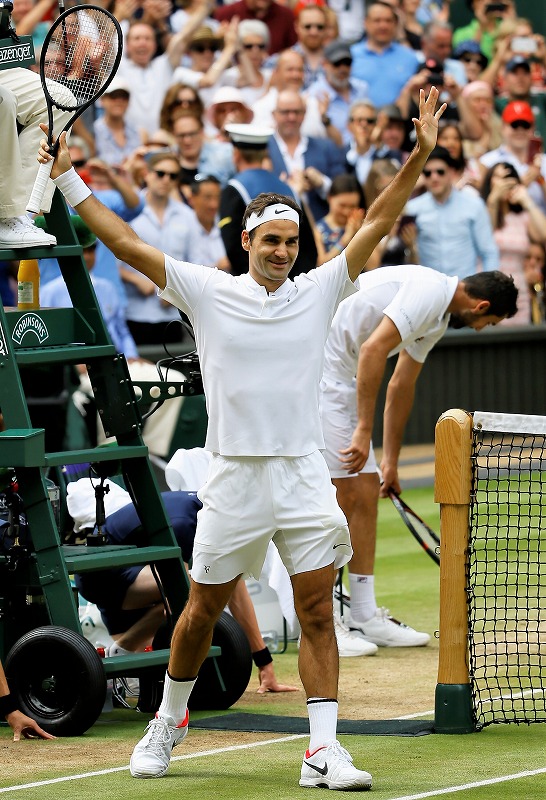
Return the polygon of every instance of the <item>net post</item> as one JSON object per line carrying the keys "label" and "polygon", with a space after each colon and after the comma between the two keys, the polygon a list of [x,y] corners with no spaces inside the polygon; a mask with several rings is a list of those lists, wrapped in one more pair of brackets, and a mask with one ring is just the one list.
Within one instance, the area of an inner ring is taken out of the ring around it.
{"label": "net post", "polygon": [[452,734],[469,733],[475,731],[468,663],[468,619],[466,589],[466,577],[471,481],[472,416],[459,409],[452,409],[442,414],[436,426],[435,439],[435,502],[440,503],[441,529],[440,574],[440,623],[438,680],[435,697],[435,732]]}

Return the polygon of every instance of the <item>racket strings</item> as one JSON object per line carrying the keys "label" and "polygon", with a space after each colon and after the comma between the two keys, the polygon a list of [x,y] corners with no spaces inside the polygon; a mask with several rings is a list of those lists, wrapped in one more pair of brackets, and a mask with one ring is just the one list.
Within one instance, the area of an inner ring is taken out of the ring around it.
{"label": "racket strings", "polygon": [[65,110],[74,110],[90,102],[97,96],[110,77],[115,67],[120,44],[117,26],[110,16],[98,9],[75,9],[55,23],[44,57],[44,75],[46,79],[46,87],[51,99],[56,106]]}

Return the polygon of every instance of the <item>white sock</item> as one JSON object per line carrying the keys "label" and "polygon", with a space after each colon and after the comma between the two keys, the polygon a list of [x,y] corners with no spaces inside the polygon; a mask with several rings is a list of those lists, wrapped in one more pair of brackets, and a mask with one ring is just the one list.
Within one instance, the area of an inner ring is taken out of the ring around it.
{"label": "white sock", "polygon": [[132,654],[133,651],[128,650],[122,647],[115,642],[108,648],[108,657],[114,656],[118,656],[123,655]]}
{"label": "white sock", "polygon": [[337,700],[324,698],[309,698],[307,701],[310,729],[310,741],[308,750],[311,754],[318,749],[335,741],[337,737],[337,726],[338,704]]}
{"label": "white sock", "polygon": [[163,696],[157,715],[164,718],[171,717],[177,725],[184,721],[186,715],[188,699],[195,684],[196,679],[185,681],[173,680],[166,671]]}
{"label": "white sock", "polygon": [[353,573],[349,573],[350,591],[350,603],[351,619],[360,622],[365,622],[375,616],[377,609],[374,587],[374,575],[362,575]]}

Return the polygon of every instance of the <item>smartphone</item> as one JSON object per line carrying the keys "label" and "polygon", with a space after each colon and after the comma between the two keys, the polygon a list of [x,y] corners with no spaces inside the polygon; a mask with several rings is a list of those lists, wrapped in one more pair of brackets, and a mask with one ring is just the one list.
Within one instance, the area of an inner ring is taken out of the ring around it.
{"label": "smartphone", "polygon": [[507,4],[502,2],[497,3],[489,3],[486,5],[484,10],[486,14],[493,13],[501,13],[505,12],[508,8]]}
{"label": "smartphone", "polygon": [[537,49],[537,41],[532,37],[528,37],[518,36],[512,38],[511,43],[511,50],[515,53],[524,53],[526,54],[535,53]]}
{"label": "smartphone", "polygon": [[543,151],[543,141],[542,137],[538,136],[532,136],[529,141],[528,158],[528,163],[531,164],[536,156]]}

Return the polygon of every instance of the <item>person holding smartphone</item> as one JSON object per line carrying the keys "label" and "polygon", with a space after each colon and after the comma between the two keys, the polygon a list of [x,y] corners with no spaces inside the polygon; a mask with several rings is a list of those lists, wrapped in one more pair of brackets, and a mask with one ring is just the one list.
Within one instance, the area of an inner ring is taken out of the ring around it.
{"label": "person holding smartphone", "polygon": [[491,61],[494,54],[495,42],[499,25],[504,19],[516,19],[516,8],[513,0],[504,0],[500,2],[492,2],[492,0],[467,0],[467,4],[475,18],[467,25],[454,30],[453,45],[455,47],[465,41],[474,40],[479,42],[481,52]]}

